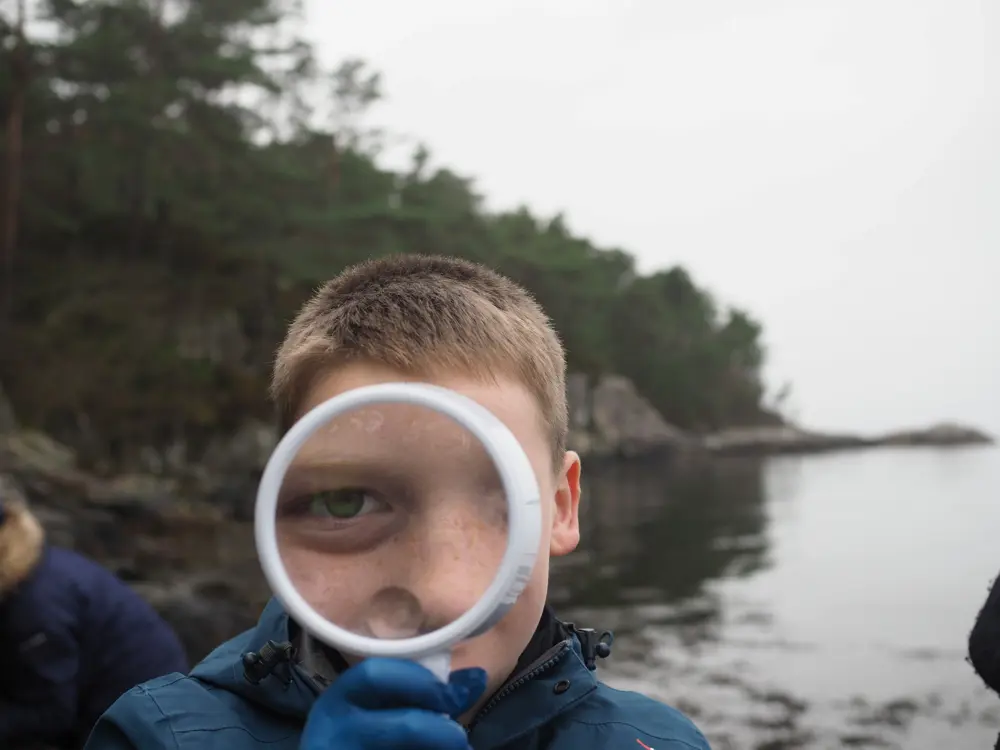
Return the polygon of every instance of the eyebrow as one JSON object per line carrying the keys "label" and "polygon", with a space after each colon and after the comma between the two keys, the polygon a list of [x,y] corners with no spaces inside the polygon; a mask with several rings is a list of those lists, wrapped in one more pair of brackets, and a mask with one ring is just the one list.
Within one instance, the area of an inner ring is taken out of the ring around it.
{"label": "eyebrow", "polygon": [[381,476],[399,474],[392,466],[392,462],[389,458],[373,459],[360,459],[332,458],[313,458],[305,460],[294,460],[289,466],[286,473],[286,477],[296,478],[325,477],[333,474],[349,476],[369,476],[374,472],[378,472]]}
{"label": "eyebrow", "polygon": [[[396,446],[371,446],[372,450],[358,450],[358,446],[351,447],[343,446],[345,450],[327,444],[301,450],[288,467],[287,476],[307,480],[312,477],[327,477],[331,475],[352,476],[362,479],[369,479],[375,474],[384,479],[406,480],[414,467],[413,461],[420,459],[412,450],[401,450]],[[460,459],[460,464],[468,471],[473,472],[484,486],[502,485],[499,471],[485,450],[475,450]]]}

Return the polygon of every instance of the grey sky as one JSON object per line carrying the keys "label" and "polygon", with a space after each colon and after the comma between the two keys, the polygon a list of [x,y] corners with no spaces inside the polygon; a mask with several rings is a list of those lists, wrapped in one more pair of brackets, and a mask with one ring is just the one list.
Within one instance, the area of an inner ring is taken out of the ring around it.
{"label": "grey sky", "polygon": [[373,113],[374,121],[427,142],[439,163],[474,177],[493,208],[526,203],[543,215],[564,211],[572,228],[604,245],[620,246],[636,254],[644,271],[680,262],[724,302],[745,306],[764,321],[771,356],[770,383],[794,382],[794,404],[803,419],[816,426],[871,430],[957,417],[1000,431],[1000,402],[991,391],[1000,378],[1000,304],[994,295],[1000,279],[1000,161],[996,45],[997,21],[971,0],[403,0],[310,1],[309,28],[327,62],[358,54],[385,73],[388,100]]}

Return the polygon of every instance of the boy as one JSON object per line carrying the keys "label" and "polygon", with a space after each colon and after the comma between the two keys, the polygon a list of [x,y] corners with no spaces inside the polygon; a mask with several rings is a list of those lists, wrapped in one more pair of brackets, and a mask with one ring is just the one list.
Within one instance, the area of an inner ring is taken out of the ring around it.
{"label": "boy", "polygon": [[[376,383],[405,380],[429,382],[461,392],[490,409],[519,440],[532,463],[543,495],[544,531],[535,572],[516,605],[496,627],[455,648],[452,681],[444,686],[417,664],[374,658],[355,663],[313,641],[271,601],[256,628],[221,646],[186,677],[174,675],[135,688],[108,711],[94,730],[86,750],[216,749],[397,750],[596,750],[606,748],[708,750],[708,743],[690,721],[675,710],[640,695],[616,691],[599,683],[593,675],[595,654],[606,655],[588,635],[558,621],[545,607],[550,556],[570,553],[579,541],[580,459],[568,450],[564,351],[545,314],[524,290],[491,270],[454,258],[403,256],[370,261],[347,270],[321,288],[293,322],[275,360],[272,389],[284,431],[315,405],[347,390]],[[429,617],[442,622],[471,604],[448,586],[440,586],[425,607]]]}

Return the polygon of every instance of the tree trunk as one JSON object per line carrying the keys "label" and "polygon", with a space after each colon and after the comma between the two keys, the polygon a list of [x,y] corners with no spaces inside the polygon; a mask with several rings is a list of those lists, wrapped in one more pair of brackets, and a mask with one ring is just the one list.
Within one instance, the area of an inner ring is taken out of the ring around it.
{"label": "tree trunk", "polygon": [[14,261],[17,239],[20,196],[24,112],[28,80],[27,47],[24,30],[25,26],[25,0],[19,0],[15,25],[15,42],[11,53],[12,91],[6,126],[5,148],[6,152],[2,230],[2,257],[3,261],[2,298],[2,314],[5,321],[9,319],[12,311],[14,283]]}

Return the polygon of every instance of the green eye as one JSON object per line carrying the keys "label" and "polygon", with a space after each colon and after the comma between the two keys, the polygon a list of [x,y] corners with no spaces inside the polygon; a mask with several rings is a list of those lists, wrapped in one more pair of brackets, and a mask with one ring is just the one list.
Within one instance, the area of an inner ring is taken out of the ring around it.
{"label": "green eye", "polygon": [[370,495],[365,490],[355,489],[343,489],[322,492],[314,495],[311,499],[308,506],[310,514],[319,517],[330,517],[340,519],[348,519],[353,518],[370,509],[374,502]]}

